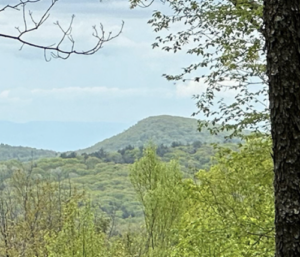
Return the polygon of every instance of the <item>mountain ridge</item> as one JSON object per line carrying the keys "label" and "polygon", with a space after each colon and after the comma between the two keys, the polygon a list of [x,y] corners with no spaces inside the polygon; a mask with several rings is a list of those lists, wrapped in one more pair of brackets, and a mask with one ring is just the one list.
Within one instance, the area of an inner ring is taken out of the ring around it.
{"label": "mountain ridge", "polygon": [[32,148],[34,147],[20,146],[13,146],[6,144],[1,143],[0,146],[0,161],[3,161],[12,159],[16,159],[20,161],[28,161],[35,160],[41,158],[49,158],[56,157],[59,153],[51,150]]}
{"label": "mountain ridge", "polygon": [[[72,151],[64,151],[67,152],[76,152],[77,154],[98,152],[101,149],[110,152],[115,152],[128,146],[139,147],[151,142],[159,146],[160,145],[170,146],[175,143],[186,144],[191,144],[198,141],[202,143],[224,143],[224,136],[229,135],[229,133],[223,132],[217,135],[211,135],[207,129],[203,129],[200,133],[198,130],[198,123],[197,119],[177,116],[165,115],[159,115],[157,116],[151,116],[141,120],[126,129],[122,132],[113,136],[107,138],[97,143],[86,148]],[[3,142],[0,145],[0,160],[19,159],[17,160],[27,161],[32,159],[54,157],[60,153],[57,151],[47,150],[47,148],[34,147],[30,146],[24,146],[21,144],[8,144]],[[23,130],[23,135],[29,139],[34,133],[26,134],[27,130]],[[83,131],[82,127],[72,129],[75,131]],[[57,130],[53,130],[54,133],[53,138],[59,138],[56,134]],[[42,137],[40,135],[36,135],[35,141]],[[230,142],[240,142],[238,139],[234,139]],[[81,132],[76,134],[79,139],[82,132]],[[35,129],[41,131],[42,130],[42,126]],[[102,134],[101,128],[97,133]],[[97,126],[92,129],[96,130]],[[109,127],[106,128],[111,130]]]}
{"label": "mountain ridge", "polygon": [[[211,135],[207,129],[203,129],[200,133],[198,130],[198,123],[197,119],[177,116],[165,115],[160,115],[158,116],[151,116],[142,120],[141,120],[134,125],[130,127],[123,132],[99,142],[90,147],[78,150],[77,153],[90,153],[98,151],[102,148],[107,151],[116,151],[130,145],[136,147],[142,146],[150,142],[158,145],[162,144],[169,146],[174,142],[185,144],[189,144],[199,140],[203,143],[220,143],[224,142],[224,137],[229,135],[229,133],[223,132],[217,135]],[[239,141],[234,139],[233,139],[233,141]]]}

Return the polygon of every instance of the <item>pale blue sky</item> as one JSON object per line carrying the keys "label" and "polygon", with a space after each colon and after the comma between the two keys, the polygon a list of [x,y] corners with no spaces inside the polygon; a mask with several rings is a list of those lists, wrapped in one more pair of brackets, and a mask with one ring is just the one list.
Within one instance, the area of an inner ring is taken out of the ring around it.
{"label": "pale blue sky", "polygon": [[[151,44],[157,36],[146,22],[151,16],[151,9],[142,9],[130,10],[128,1],[102,1],[77,1],[72,10],[65,11],[66,4],[71,1],[58,1],[56,8],[46,26],[52,34],[47,34],[47,30],[42,32],[49,44],[55,41],[52,36],[56,28],[52,24],[56,17],[50,22],[52,16],[61,16],[60,24],[67,24],[73,10],[76,15],[73,32],[77,37],[76,43],[84,48],[91,42],[92,25],[102,22],[105,30],[117,32],[122,20],[125,22],[124,30],[120,37],[106,44],[99,52],[92,56],[73,56],[66,61],[54,59],[50,62],[44,62],[43,51],[26,47],[19,52],[20,45],[8,39],[0,38],[0,67],[1,71],[0,100],[0,120],[6,120],[20,122],[43,120],[72,121],[129,121],[134,122],[150,115],[169,114],[184,116],[190,116],[195,109],[193,100],[191,98],[193,92],[183,92],[183,88],[165,80],[162,76],[163,73],[180,71],[180,68],[189,63],[188,56],[169,54],[156,49],[152,51]],[[0,14],[0,30],[15,29]],[[13,15],[19,15],[16,11]]]}
{"label": "pale blue sky", "polygon": [[[151,44],[157,35],[147,23],[154,8],[168,8],[161,6],[154,6],[150,8],[130,10],[128,1],[120,0],[107,1],[89,0],[81,1],[59,0],[43,30],[31,36],[31,39],[50,44],[55,41],[58,30],[52,23],[58,19],[63,27],[67,25],[72,13],[76,15],[73,28],[76,44],[81,49],[92,45],[92,26],[101,22],[104,26],[105,31],[117,33],[122,21],[125,22],[123,33],[115,40],[107,43],[99,52],[91,56],[72,56],[67,60],[54,59],[50,62],[46,62],[43,57],[43,51],[27,47],[19,52],[20,44],[8,39],[0,38],[0,67],[1,73],[0,96],[0,121],[25,122],[33,121],[96,122],[119,122],[133,125],[138,121],[149,116],[165,114],[189,117],[196,109],[192,95],[203,90],[203,84],[190,82],[186,84],[169,82],[162,77],[162,73],[175,73],[193,60],[190,56],[183,54],[166,53],[158,49],[152,50]],[[7,13],[0,13],[0,33],[15,32],[15,26],[23,26],[18,19],[19,12],[11,11]],[[40,8],[33,12],[38,16]]]}

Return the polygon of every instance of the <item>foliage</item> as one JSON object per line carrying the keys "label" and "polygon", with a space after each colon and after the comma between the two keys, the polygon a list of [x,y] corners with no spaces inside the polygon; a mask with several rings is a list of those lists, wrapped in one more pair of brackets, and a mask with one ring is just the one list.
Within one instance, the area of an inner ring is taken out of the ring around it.
{"label": "foliage", "polygon": [[[99,152],[89,154],[77,155],[71,155],[76,158],[69,157],[67,153],[63,158],[55,157],[57,158],[39,159],[25,164],[15,160],[6,161],[0,163],[0,177],[4,180],[11,178],[14,171],[25,168],[32,169],[32,175],[52,181],[60,183],[62,188],[67,189],[70,182],[78,188],[86,190],[90,197],[93,204],[98,206],[96,212],[105,212],[107,216],[112,222],[109,230],[112,235],[126,232],[128,226],[142,222],[143,218],[143,213],[141,204],[137,201],[135,192],[128,175],[130,164],[139,159],[143,156],[143,147],[135,148],[128,146],[116,152],[107,152],[101,148]],[[170,147],[163,145],[159,145],[156,149],[157,154],[163,162],[170,162],[173,158],[178,162],[185,178],[191,178],[200,169],[209,169],[211,158],[214,154],[215,150],[213,146],[197,141],[189,145],[185,145],[177,143]],[[128,159],[122,157],[130,156],[133,152],[135,157],[131,159],[128,165]],[[225,144],[233,148],[234,144]]]}
{"label": "foliage", "polygon": [[57,153],[55,151],[45,150],[40,150],[35,148],[16,146],[12,146],[4,144],[0,144],[0,161],[6,160],[15,159],[22,161],[26,161],[35,160],[39,158],[48,158],[55,157]]}
{"label": "foliage", "polygon": [[131,167],[130,172],[130,178],[138,198],[143,207],[144,216],[147,235],[146,242],[146,251],[149,252],[150,256],[165,256],[164,253],[168,248],[172,241],[171,229],[179,219],[184,209],[184,197],[182,189],[182,175],[178,165],[174,160],[167,164],[161,162],[156,155],[154,146],[150,146],[144,149],[144,156]]}
{"label": "foliage", "polygon": [[[245,128],[261,129],[263,124],[268,131],[268,106],[266,102],[267,95],[266,62],[264,50],[263,21],[262,15],[263,9],[263,0],[249,0],[242,1],[238,0],[202,0],[198,1],[190,0],[182,0],[176,1],[166,0],[162,2],[169,8],[163,7],[156,9],[148,22],[159,35],[153,44],[153,48],[160,47],[163,51],[178,53],[182,51],[192,56],[191,64],[184,67],[176,74],[164,74],[166,79],[176,81],[181,80],[185,86],[188,83],[202,83],[205,91],[195,96],[198,109],[193,115],[200,113],[211,118],[213,126],[207,121],[200,121],[201,128],[207,127],[213,134],[224,130],[230,130],[233,135],[239,134]],[[221,92],[230,91],[234,97],[230,103],[217,95]],[[145,0],[130,0],[132,7],[141,6],[149,6]]]}
{"label": "foliage", "polygon": [[[51,253],[57,240],[62,243],[64,238],[61,234],[65,235],[68,227],[78,221],[74,218],[80,217],[79,221],[80,228],[72,239],[87,236],[92,237],[91,229],[95,226],[95,222],[91,220],[93,214],[84,201],[83,195],[74,189],[70,183],[64,185],[59,182],[54,182],[48,179],[44,179],[29,171],[22,169],[16,169],[10,179],[5,179],[1,181],[0,194],[0,212],[1,216],[0,223],[0,256],[39,256],[47,254],[47,256],[58,256]],[[105,230],[105,220],[101,219],[98,223],[97,237],[100,238]],[[81,214],[75,217],[68,215],[71,211]],[[71,247],[73,252],[76,250],[74,244],[67,247]],[[90,249],[91,245],[87,242],[85,247]],[[61,256],[72,256],[62,254]],[[77,205],[80,203],[82,208]],[[97,256],[95,255],[85,255],[88,256]]]}
{"label": "foliage", "polygon": [[[110,153],[104,154],[98,157],[85,155],[74,158],[61,158],[43,159],[23,164],[14,160],[0,163],[0,214],[2,218],[0,222],[0,254],[15,256],[36,256],[47,253],[51,257],[60,256],[64,257],[75,256],[130,257],[134,256],[147,257],[220,256],[273,256],[274,248],[272,173],[272,164],[270,156],[270,141],[252,136],[239,149],[220,147],[213,159],[213,166],[196,174],[181,173],[179,164],[180,160],[191,157],[209,149],[215,151],[199,141],[189,145],[176,144],[172,147],[160,146],[160,151],[152,145],[144,148],[129,147],[121,153],[129,151],[143,151],[142,157],[133,164],[118,164],[111,162],[105,162],[100,158],[109,158]],[[158,152],[164,157],[159,157]]]}
{"label": "foliage", "polygon": [[196,182],[190,181],[186,183],[186,189],[189,194],[189,208],[183,217],[179,225],[174,232],[177,237],[178,244],[174,245],[172,251],[171,257],[198,256],[274,256],[274,210],[272,181],[273,177],[272,170],[272,163],[270,155],[270,140],[256,139],[249,140],[238,152],[227,149],[220,153],[216,160],[217,162],[208,172],[203,170],[198,173]]}
{"label": "foliage", "polygon": [[[210,163],[210,159],[214,154],[214,145],[203,143],[199,141],[193,142],[195,143],[185,145],[178,142],[174,142],[169,146],[162,144],[156,147],[156,152],[158,156],[162,158],[163,161],[167,162],[172,159],[176,159],[180,163],[181,167],[185,173],[193,173],[193,171],[200,169],[207,169]],[[117,151],[119,152],[107,152],[101,148],[98,152],[87,154],[85,153],[81,155],[84,157],[85,163],[90,169],[93,169],[93,165],[99,164],[99,166],[101,162],[110,163],[108,162],[119,164],[132,164],[143,156],[143,151],[144,147],[135,148],[129,145],[124,148]],[[236,144],[230,144],[226,143],[227,146],[234,147]],[[66,158],[70,157],[63,157]]]}
{"label": "foliage", "polygon": [[57,234],[50,230],[46,236],[47,245],[47,249],[49,253],[49,257],[89,257],[105,257],[105,235],[100,228],[97,228],[95,220],[94,212],[91,208],[90,203],[86,203],[82,208],[78,208],[78,199],[72,199],[63,207],[62,214],[63,225],[61,229]]}

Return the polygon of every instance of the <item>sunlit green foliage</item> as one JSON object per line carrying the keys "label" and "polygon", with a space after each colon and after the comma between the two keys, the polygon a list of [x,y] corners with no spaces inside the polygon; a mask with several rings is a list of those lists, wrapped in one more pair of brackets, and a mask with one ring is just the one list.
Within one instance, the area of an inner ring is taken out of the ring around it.
{"label": "sunlit green foliage", "polygon": [[[214,149],[210,146],[198,142],[188,145],[175,143],[168,147],[162,145],[156,148],[150,145],[143,150],[142,158],[136,160],[133,165],[107,162],[100,158],[88,155],[66,158],[41,159],[35,162],[23,163],[12,160],[0,163],[0,214],[4,219],[0,220],[0,253],[16,256],[39,256],[46,253],[53,257],[87,256],[112,257],[154,257],[221,256],[225,257],[246,256],[273,256],[274,251],[272,171],[272,163],[270,153],[270,143],[268,139],[249,137],[246,143],[239,148],[235,147],[225,148]],[[213,165],[197,173],[182,173],[187,167],[180,162],[197,163],[196,156],[202,157],[201,151],[216,155],[212,160]],[[128,147],[124,152],[142,149]],[[108,158],[110,153],[100,155]]]}
{"label": "sunlit green foliage", "polygon": [[182,175],[177,162],[173,161],[167,164],[160,161],[156,154],[155,147],[151,146],[144,149],[144,156],[131,167],[130,172],[130,178],[138,198],[143,207],[144,216],[147,236],[145,244],[146,252],[151,256],[166,256],[166,252],[171,245],[173,236],[171,230],[179,220],[184,210],[184,194],[182,184]]}
{"label": "sunlit green foliage", "polygon": [[48,256],[52,257],[106,257],[105,236],[101,227],[97,227],[97,221],[95,218],[95,212],[91,208],[90,203],[87,202],[83,207],[79,208],[78,205],[78,199],[73,198],[63,206],[62,213],[62,220],[63,224],[61,229],[57,232],[49,230],[45,237],[47,242],[47,251],[49,252]]}
{"label": "sunlit green foliage", "polygon": [[[30,170],[26,171],[23,167],[14,170],[10,177],[2,177],[0,184],[0,256],[56,256],[67,257],[76,255],[71,255],[61,246],[63,245],[71,251],[78,251],[79,242],[82,242],[80,248],[87,252],[92,250],[91,240],[95,238],[99,241],[97,248],[101,246],[99,239],[103,237],[108,222],[102,216],[98,219],[93,219],[94,215],[84,198],[82,192],[77,191],[71,183],[64,183],[39,176]],[[71,239],[77,246],[70,244],[66,242]],[[85,242],[83,238],[89,237],[92,239]],[[93,253],[85,256],[98,256]],[[62,251],[57,255],[58,248]],[[71,234],[72,225],[74,229]],[[93,244],[97,241],[94,239]]]}
{"label": "sunlit green foliage", "polygon": [[[80,155],[72,155],[68,153],[64,158],[57,158],[41,159],[25,163],[13,160],[1,162],[0,169],[0,176],[4,179],[8,179],[14,171],[25,168],[32,169],[32,174],[37,177],[44,178],[61,183],[61,186],[66,189],[65,185],[71,182],[78,188],[87,191],[94,204],[96,203],[98,212],[104,211],[109,219],[114,220],[111,230],[112,235],[125,232],[129,224],[141,223],[143,219],[143,214],[141,205],[137,200],[136,195],[128,177],[130,164],[127,164],[123,157],[126,156],[131,158],[130,163],[132,163],[140,158],[143,154],[143,147],[135,148],[128,146],[116,152],[107,152],[103,149],[95,153]],[[163,162],[170,162],[173,158],[178,162],[185,178],[192,177],[200,169],[208,169],[210,166],[210,161],[215,152],[214,146],[197,141],[189,145],[185,145],[179,142],[173,142],[170,147],[162,144],[156,147],[156,152]],[[112,161],[116,158],[117,162]],[[135,153],[132,159],[132,153]],[[234,146],[232,143],[228,145]]]}
{"label": "sunlit green foliage", "polygon": [[186,187],[189,193],[189,210],[186,212],[174,234],[177,235],[178,244],[174,245],[171,256],[173,257],[196,256],[267,256],[274,256],[274,210],[272,180],[273,179],[272,164],[270,153],[270,141],[261,139],[251,139],[237,152],[229,150],[225,150],[216,157],[216,163],[208,172],[203,170],[198,173],[196,182],[187,182]]}

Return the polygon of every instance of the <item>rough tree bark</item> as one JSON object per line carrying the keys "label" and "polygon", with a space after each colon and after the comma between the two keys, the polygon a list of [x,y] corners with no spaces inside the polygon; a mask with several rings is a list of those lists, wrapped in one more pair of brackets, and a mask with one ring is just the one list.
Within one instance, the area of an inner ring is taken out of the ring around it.
{"label": "rough tree bark", "polygon": [[275,200],[276,257],[300,257],[300,144],[300,0],[264,0],[264,15],[267,58],[267,74],[269,78],[269,92],[270,108],[271,130],[273,142],[273,156],[275,179],[274,177]]}

